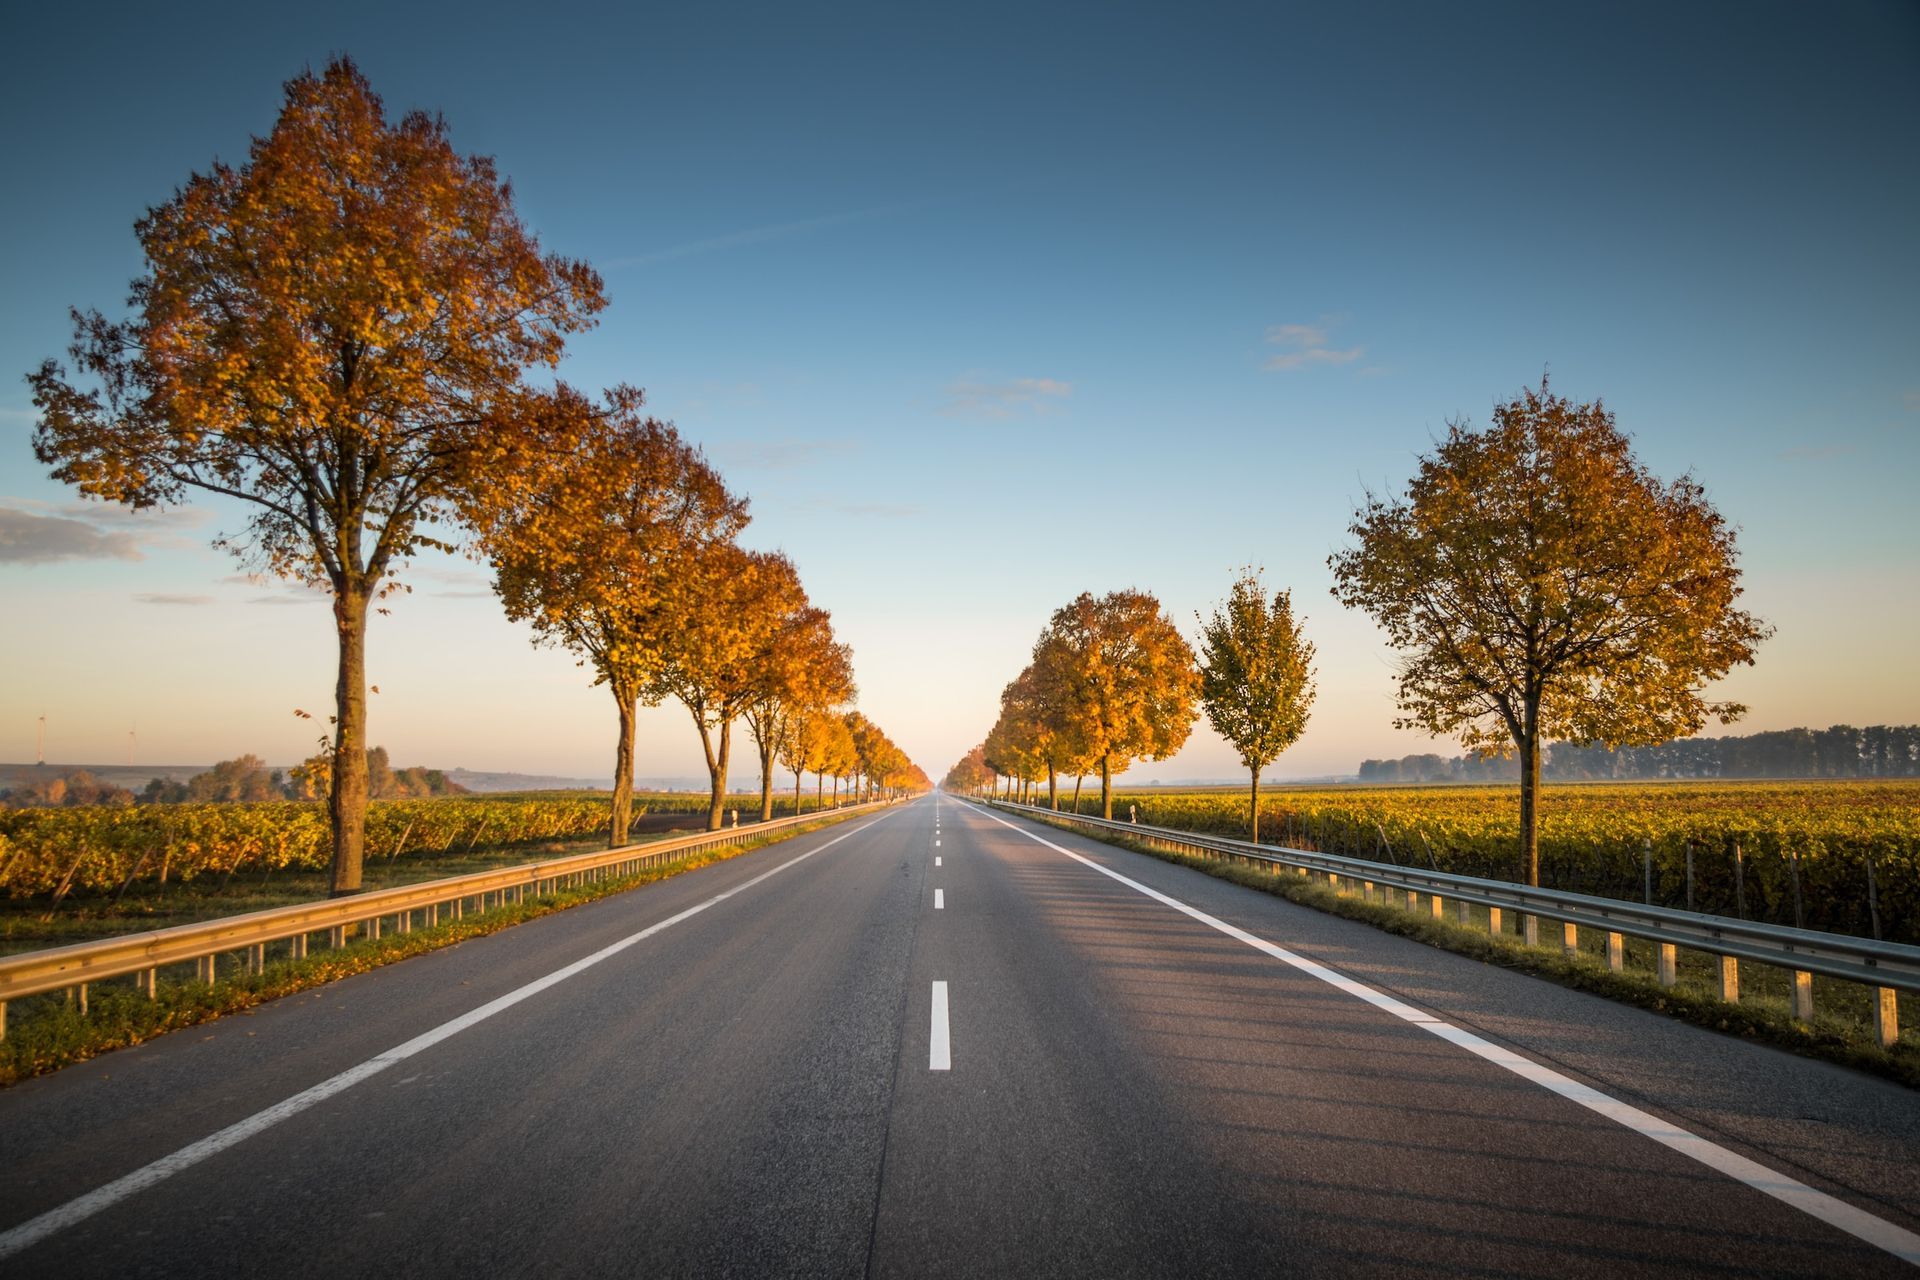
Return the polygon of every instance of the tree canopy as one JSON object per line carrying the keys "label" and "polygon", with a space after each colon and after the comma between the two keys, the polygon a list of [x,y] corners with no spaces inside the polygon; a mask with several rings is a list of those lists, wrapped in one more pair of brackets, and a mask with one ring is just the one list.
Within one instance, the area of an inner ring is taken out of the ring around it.
{"label": "tree canopy", "polygon": [[1367,497],[1349,528],[1357,544],[1330,557],[1338,600],[1371,614],[1403,656],[1398,679],[1399,726],[1459,737],[1471,749],[1518,751],[1521,762],[1522,869],[1528,883],[1538,884],[1537,815],[1541,744],[1548,739],[1623,745],[1646,744],[1696,732],[1710,719],[1731,723],[1745,707],[1707,699],[1704,686],[1747,663],[1771,629],[1735,604],[1741,594],[1735,535],[1690,474],[1665,484],[1633,459],[1628,439],[1601,403],[1577,404],[1553,394],[1545,381],[1495,408],[1493,423],[1482,432],[1454,422],[1434,453],[1422,459],[1404,498]]}
{"label": "tree canopy", "polygon": [[457,154],[440,117],[419,111],[390,122],[379,97],[349,59],[289,81],[280,117],[238,167],[216,162],[135,224],[146,267],[132,283],[128,319],[75,311],[71,359],[81,381],[52,359],[28,376],[39,412],[35,455],[88,496],[142,507],[181,502],[190,489],[222,494],[249,504],[249,523],[223,543],[273,572],[329,588],[340,651],[332,792],[335,892],[358,889],[366,802],[364,637],[367,609],[397,564],[422,547],[443,545],[436,522],[459,522],[503,455],[518,447],[540,394],[522,382],[528,368],[557,366],[568,336],[588,326],[605,301],[600,279],[585,263],[545,254],[514,212],[510,189],[489,158]]}
{"label": "tree canopy", "polygon": [[564,385],[552,397],[552,412],[574,415],[583,425],[561,433],[578,443],[566,452],[527,452],[516,483],[501,486],[484,505],[483,543],[507,617],[532,624],[535,643],[561,646],[578,656],[608,688],[619,712],[609,848],[625,844],[630,826],[636,707],[662,672],[672,632],[700,601],[690,588],[709,549],[734,537],[747,521],[746,502],[732,495],[696,449],[682,441],[673,426],[644,415],[642,392],[624,385],[609,392],[599,407]]}
{"label": "tree canopy", "polygon": [[1249,839],[1258,842],[1260,772],[1304,733],[1315,692],[1312,669],[1314,645],[1303,636],[1292,612],[1290,592],[1281,590],[1269,602],[1256,571],[1247,571],[1235,583],[1228,601],[1201,620],[1200,699],[1212,728],[1233,747],[1251,774]]}

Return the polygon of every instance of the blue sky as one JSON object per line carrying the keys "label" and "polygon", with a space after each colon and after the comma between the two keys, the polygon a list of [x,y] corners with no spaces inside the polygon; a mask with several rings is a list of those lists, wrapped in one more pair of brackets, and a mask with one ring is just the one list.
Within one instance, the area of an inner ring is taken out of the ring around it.
{"label": "blue sky", "polygon": [[[1746,728],[1920,720],[1915,485],[1920,479],[1920,12],[1909,4],[1743,5],[953,6],[387,7],[10,10],[0,24],[1,277],[0,503],[30,535],[0,548],[9,624],[0,635],[0,759],[31,759],[35,717],[45,712],[55,759],[120,760],[197,761],[253,751],[281,763],[306,754],[331,686],[328,624],[319,602],[245,580],[207,541],[240,517],[216,503],[142,522],[75,501],[31,459],[24,371],[65,348],[67,306],[116,308],[139,264],[131,223],[187,176],[271,127],[284,79],[338,51],[353,55],[390,106],[442,111],[460,148],[494,155],[545,245],[600,267],[613,304],[564,369],[581,385],[634,381],[754,499],[750,545],[784,547],[855,650],[864,708],[936,776],[983,732],[1049,611],[1083,589],[1148,588],[1187,630],[1249,562],[1293,592],[1321,651],[1321,694],[1312,728],[1273,775],[1333,774],[1426,744],[1392,729],[1392,660],[1371,624],[1331,600],[1325,563],[1362,492],[1395,488],[1451,417],[1477,420],[1548,367],[1563,394],[1605,398],[1657,473],[1693,470],[1741,532],[1749,603],[1780,632],[1724,690],[1754,707]],[[403,762],[600,776],[610,751],[611,709],[571,663],[504,622],[473,565],[423,563],[415,593],[373,627],[373,736]],[[645,721],[642,774],[697,774],[693,728],[671,707]],[[1238,765],[1204,730],[1181,755],[1131,778],[1232,777]]]}

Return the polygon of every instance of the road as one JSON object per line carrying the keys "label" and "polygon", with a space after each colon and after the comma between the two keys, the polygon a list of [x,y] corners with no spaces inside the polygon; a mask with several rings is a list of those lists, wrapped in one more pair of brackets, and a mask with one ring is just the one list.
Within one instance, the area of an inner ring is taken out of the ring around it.
{"label": "road", "polygon": [[1920,1248],[1920,1112],[1910,1091],[1449,955],[1155,860],[934,796],[98,1059],[0,1093],[0,1275],[17,1276],[450,1274],[549,1275],[1879,1275],[1912,1273],[1895,1251]]}

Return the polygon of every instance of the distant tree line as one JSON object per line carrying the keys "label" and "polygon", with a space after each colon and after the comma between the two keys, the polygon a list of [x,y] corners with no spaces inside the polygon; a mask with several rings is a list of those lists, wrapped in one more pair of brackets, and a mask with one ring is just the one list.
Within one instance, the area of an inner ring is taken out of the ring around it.
{"label": "distant tree line", "polygon": [[[1823,729],[1800,728],[1707,739],[1679,739],[1651,746],[1611,748],[1594,744],[1556,743],[1550,747],[1542,772],[1548,780],[1577,780],[1920,777],[1920,725],[1855,727],[1838,725]],[[1362,783],[1505,782],[1519,779],[1519,763],[1514,757],[1444,756],[1425,752],[1395,759],[1362,761],[1357,775]]]}
{"label": "distant tree line", "polygon": [[[153,777],[138,794],[81,770],[33,781],[0,793],[0,806],[21,808],[108,805],[253,802],[279,800],[325,800],[332,761],[322,754],[289,771],[270,770],[258,756],[248,754],[218,763],[183,782],[169,778]],[[464,794],[468,789],[446,777],[444,771],[417,766],[394,769],[384,746],[366,752],[372,799],[405,799]]]}

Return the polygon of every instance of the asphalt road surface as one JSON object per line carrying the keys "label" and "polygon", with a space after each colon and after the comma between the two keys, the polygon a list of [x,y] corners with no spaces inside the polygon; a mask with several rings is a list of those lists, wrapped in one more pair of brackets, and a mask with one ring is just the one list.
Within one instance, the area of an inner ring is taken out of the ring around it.
{"label": "asphalt road surface", "polygon": [[177,1034],[0,1092],[0,1276],[572,1275],[1129,1275],[1828,1276],[1910,1274],[1920,1249],[1920,1107],[1911,1091],[1495,969],[1148,858],[935,796]]}

